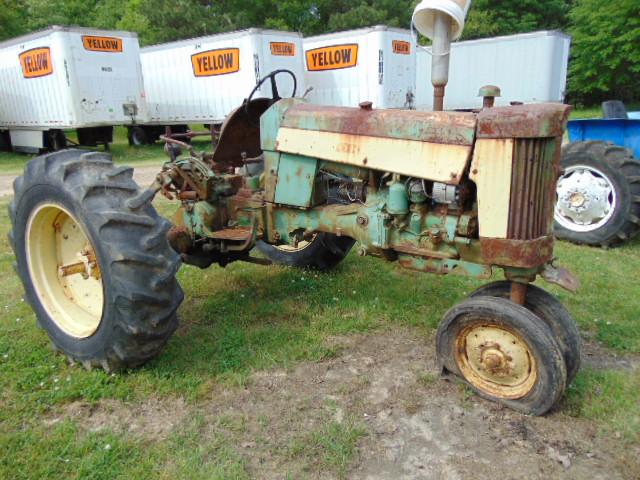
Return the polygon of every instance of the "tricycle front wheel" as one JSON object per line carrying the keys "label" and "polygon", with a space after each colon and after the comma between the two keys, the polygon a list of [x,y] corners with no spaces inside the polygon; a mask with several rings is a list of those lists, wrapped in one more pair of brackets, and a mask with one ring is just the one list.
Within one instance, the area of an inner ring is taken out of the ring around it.
{"label": "tricycle front wheel", "polygon": [[540,415],[547,413],[565,392],[567,375],[561,348],[549,326],[531,311],[506,299],[493,297],[479,297],[466,300],[454,307],[446,313],[439,327],[436,337],[436,345],[439,362],[444,369],[460,377],[481,396],[527,414]]}

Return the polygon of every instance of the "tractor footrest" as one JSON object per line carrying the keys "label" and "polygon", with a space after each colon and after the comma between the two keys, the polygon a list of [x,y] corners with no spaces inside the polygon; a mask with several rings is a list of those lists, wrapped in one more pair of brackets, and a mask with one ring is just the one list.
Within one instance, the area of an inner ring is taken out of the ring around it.
{"label": "tractor footrest", "polygon": [[211,238],[216,240],[239,241],[247,241],[251,237],[252,233],[252,229],[249,227],[238,227],[234,228],[226,229],[216,231],[211,234]]}

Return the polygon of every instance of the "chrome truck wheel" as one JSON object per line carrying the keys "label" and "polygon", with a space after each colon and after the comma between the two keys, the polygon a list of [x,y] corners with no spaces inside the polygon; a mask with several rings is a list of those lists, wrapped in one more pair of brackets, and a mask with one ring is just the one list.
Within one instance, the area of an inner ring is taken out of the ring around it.
{"label": "chrome truck wheel", "polygon": [[9,238],[17,259],[17,271],[25,288],[25,297],[35,311],[39,325],[47,332],[55,348],[87,367],[101,367],[108,371],[141,365],[159,353],[177,326],[176,310],[184,296],[174,276],[181,263],[167,242],[168,222],[160,218],[132,179],[132,168],[114,167],[108,154],[66,150],[35,158],[27,165],[24,175],[14,182],[15,197],[9,208],[12,228]]}
{"label": "chrome truck wheel", "polygon": [[588,232],[598,229],[609,221],[617,207],[617,195],[612,181],[602,172],[595,168],[584,165],[576,165],[566,169],[564,175],[558,180],[557,191],[557,201],[555,213],[555,219],[562,226],[577,232]]}
{"label": "chrome truck wheel", "polygon": [[470,387],[483,397],[527,414],[541,415],[547,412],[561,397],[566,387],[566,370],[561,348],[550,327],[531,311],[506,299],[491,297],[470,298],[447,311],[440,325],[436,337],[436,345],[439,362],[444,369],[466,381]]}
{"label": "chrome truck wheel", "polygon": [[557,201],[555,211],[555,232],[557,237],[581,244],[605,246],[614,246],[630,239],[640,232],[640,161],[634,159],[631,151],[626,149],[602,142],[576,142],[563,148],[562,165],[564,172],[557,183]]}

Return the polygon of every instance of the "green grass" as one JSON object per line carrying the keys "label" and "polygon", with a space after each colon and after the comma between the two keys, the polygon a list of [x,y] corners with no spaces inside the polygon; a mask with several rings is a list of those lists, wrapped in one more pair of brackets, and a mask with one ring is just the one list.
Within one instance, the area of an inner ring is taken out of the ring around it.
{"label": "green grass", "polygon": [[586,369],[579,374],[574,383],[568,390],[566,402],[569,415],[591,419],[599,422],[606,435],[623,438],[631,442],[640,443],[640,401],[637,396],[640,391],[640,369],[634,372],[614,371],[599,371],[591,369]]}
{"label": "green grass", "polygon": [[308,459],[310,465],[316,472],[318,467],[335,472],[338,476],[342,478],[356,453],[358,441],[365,435],[366,431],[363,425],[353,419],[349,419],[342,422],[332,421],[318,429],[308,433],[294,440],[289,447],[289,455],[295,458],[303,457]]}

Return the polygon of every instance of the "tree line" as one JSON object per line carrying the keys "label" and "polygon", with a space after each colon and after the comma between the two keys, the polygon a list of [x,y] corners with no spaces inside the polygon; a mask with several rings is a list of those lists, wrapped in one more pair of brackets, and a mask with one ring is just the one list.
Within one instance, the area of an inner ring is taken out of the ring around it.
{"label": "tree line", "polygon": [[[137,31],[141,45],[147,45],[252,27],[297,31],[307,36],[379,24],[408,29],[416,0],[118,0],[97,0],[91,3],[84,0],[0,0],[0,40],[9,38],[53,25],[79,25],[98,28]],[[473,0],[463,39],[470,39],[558,28],[573,37],[569,75],[569,101],[590,105],[606,99],[616,98],[628,101],[640,100],[640,0],[517,0]]]}

